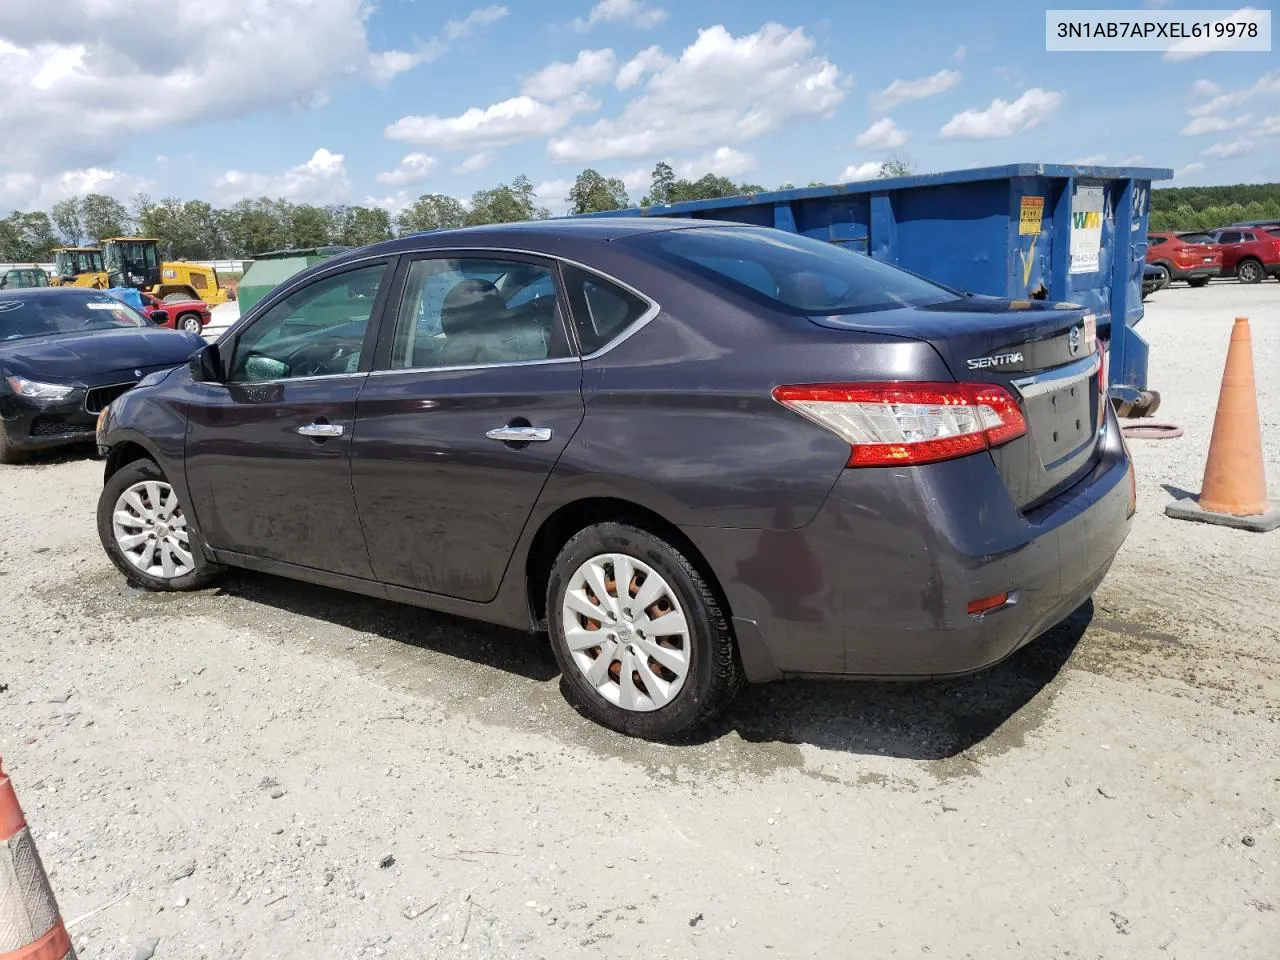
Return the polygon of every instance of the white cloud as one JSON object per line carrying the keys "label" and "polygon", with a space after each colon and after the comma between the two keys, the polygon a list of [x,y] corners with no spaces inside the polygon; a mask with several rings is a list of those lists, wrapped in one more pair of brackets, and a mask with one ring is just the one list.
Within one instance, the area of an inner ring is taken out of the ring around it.
{"label": "white cloud", "polygon": [[491,162],[493,158],[492,153],[486,152],[479,152],[466,157],[462,162],[453,167],[453,172],[463,174],[476,172],[488,166]]}
{"label": "white cloud", "polygon": [[613,78],[617,60],[611,49],[580,51],[573,63],[553,62],[526,79],[521,91],[524,96],[546,101],[558,100],[571,95],[584,88],[608,82]]}
{"label": "white cloud", "polygon": [[421,64],[435,60],[447,50],[447,45],[440,40],[433,40],[412,51],[391,50],[372,53],[369,58],[369,72],[376,85],[384,86],[401,73],[406,72]]}
{"label": "white cloud", "polygon": [[953,56],[956,61],[961,62],[965,61],[967,57],[967,48],[965,44],[959,44],[955,49]]}
{"label": "white cloud", "polygon": [[854,143],[859,149],[872,150],[892,150],[902,146],[909,139],[909,134],[898,127],[891,118],[885,117],[875,122],[855,139]]}
{"label": "white cloud", "polygon": [[1196,136],[1211,133],[1218,133],[1225,132],[1245,126],[1251,121],[1251,114],[1245,114],[1238,117],[1230,119],[1220,116],[1202,116],[1193,118],[1180,132],[1180,136]]}
{"label": "white cloud", "polygon": [[447,40],[452,41],[466,38],[472,35],[479,29],[489,25],[507,16],[509,12],[505,6],[499,5],[492,5],[471,10],[466,17],[461,20],[449,20],[445,25],[443,33]]}
{"label": "white cloud", "polygon": [[69,197],[95,193],[106,195],[127,203],[136,193],[145,191],[153,187],[153,181],[116,170],[92,167],[63,171],[53,176],[39,177],[30,173],[0,173],[0,208],[11,207],[17,209],[48,209],[54,204]]}
{"label": "white cloud", "polygon": [[664,21],[668,15],[666,10],[646,3],[641,0],[600,0],[591,10],[586,19],[576,18],[570,23],[573,28],[580,31],[587,31],[602,23],[609,22],[618,22],[644,29],[651,28]]}
{"label": "white cloud", "polygon": [[618,179],[622,180],[628,192],[632,197],[633,201],[638,204],[640,196],[647,191],[651,185],[652,177],[652,169],[640,167],[615,175]]}
{"label": "white cloud", "polygon": [[1192,162],[1174,171],[1174,176],[1175,180],[1179,178],[1199,173],[1205,169],[1205,164],[1198,162]]}
{"label": "white cloud", "polygon": [[1212,81],[1205,79],[1198,79],[1192,85],[1191,92],[1193,96],[1206,96],[1211,97],[1216,96],[1223,92],[1220,85]]}
{"label": "white cloud", "polygon": [[411,153],[404,156],[400,162],[393,170],[376,174],[377,182],[392,186],[402,186],[423,181],[438,163],[435,158],[423,153]]}
{"label": "white cloud", "polygon": [[[722,146],[709,153],[694,159],[677,164],[675,171],[680,178],[697,179],[708,173],[733,179],[754,167],[756,161],[754,155],[726,146]],[[646,173],[645,186],[649,182]]]}
{"label": "white cloud", "polygon": [[553,161],[578,163],[617,157],[649,157],[722,143],[741,143],[761,137],[797,120],[830,116],[846,94],[840,70],[825,58],[813,55],[814,42],[801,30],[770,23],[754,33],[736,37],[720,24],[700,31],[697,40],[675,60],[669,60],[651,75],[642,91],[618,116],[568,130],[549,142],[547,153]]}
{"label": "white cloud", "polygon": [[1255,132],[1260,136],[1280,136],[1280,115],[1272,115],[1261,120]]}
{"label": "white cloud", "polygon": [[393,218],[406,208],[412,205],[417,197],[409,191],[401,190],[393,194],[381,197],[366,196],[363,204],[367,206],[385,209]]}
{"label": "white cloud", "polygon": [[364,0],[65,0],[55,10],[31,0],[3,0],[0,6],[0,124],[6,142],[0,153],[0,175],[30,173],[44,182],[61,170],[109,169],[120,151],[162,131],[324,103],[332,86],[371,77],[385,79],[429,53],[430,44],[416,51],[372,51],[365,24],[372,4]]}
{"label": "white cloud", "polygon": [[636,84],[646,75],[666,66],[672,62],[659,46],[653,45],[640,52],[625,64],[618,72],[615,83],[619,90],[625,90]]}
{"label": "white cloud", "polygon": [[1107,159],[1107,154],[1097,153],[1069,161],[1071,164],[1088,166],[1091,165],[1099,165],[1105,163]]}
{"label": "white cloud", "polygon": [[499,147],[550,135],[567,126],[575,112],[598,110],[599,102],[579,93],[573,97],[551,104],[523,95],[482,108],[472,107],[460,115],[452,117],[428,116],[405,116],[384,129],[388,138],[427,147],[446,149],[471,149]]}
{"label": "white cloud", "polygon": [[1197,81],[1192,88],[1193,94],[1206,93],[1210,86],[1220,91],[1208,101],[1189,108],[1189,112],[1193,117],[1210,116],[1241,105],[1259,97],[1280,95],[1280,71],[1264,74],[1251,86],[1227,92],[1221,92],[1221,88],[1215,85],[1201,86],[1206,81]]}
{"label": "white cloud", "polygon": [[869,101],[873,109],[882,111],[890,109],[904,102],[926,98],[945,92],[960,83],[963,75],[957,70],[943,69],[930,76],[913,80],[896,79],[887,87],[869,95]]}
{"label": "white cloud", "polygon": [[986,110],[967,110],[953,116],[940,130],[941,139],[971,139],[975,140],[1003,138],[1032,129],[1050,117],[1060,105],[1064,97],[1061,92],[1032,88],[1011,103],[996,98]]}
{"label": "white cloud", "polygon": [[837,179],[840,183],[868,180],[878,177],[883,166],[882,161],[869,161],[861,164],[851,164],[842,171]]}
{"label": "white cloud", "polygon": [[542,182],[534,186],[534,191],[537,204],[548,208],[553,215],[561,215],[567,213],[569,209],[568,195],[574,184],[574,180],[561,179]]}
{"label": "white cloud", "polygon": [[325,204],[339,202],[347,196],[351,188],[343,154],[336,154],[322,147],[316,150],[310,160],[276,175],[228,170],[216,180],[214,187],[218,198],[229,202],[260,196],[278,197],[292,201]]}
{"label": "white cloud", "polygon": [[1241,156],[1251,151],[1257,143],[1249,137],[1241,137],[1234,140],[1216,143],[1203,151],[1203,155],[1225,159]]}
{"label": "white cloud", "polygon": [[[1171,46],[1164,54],[1162,59],[1169,61],[1183,61],[1204,56],[1212,52],[1227,51],[1239,48],[1245,41],[1243,33],[1230,34],[1225,30],[1221,36],[1213,29],[1206,37],[1181,40]],[[1247,23],[1257,22],[1257,7],[1244,7],[1215,20],[1214,24],[1234,24],[1242,26]]]}

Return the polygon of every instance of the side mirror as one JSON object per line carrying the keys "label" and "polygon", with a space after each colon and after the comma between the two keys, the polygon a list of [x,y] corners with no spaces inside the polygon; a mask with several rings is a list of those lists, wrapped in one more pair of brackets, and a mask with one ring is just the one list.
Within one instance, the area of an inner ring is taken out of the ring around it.
{"label": "side mirror", "polygon": [[154,309],[149,316],[153,323],[160,325],[167,325],[170,319],[169,314],[166,310]]}
{"label": "side mirror", "polygon": [[189,359],[188,364],[192,379],[199,382],[218,383],[223,381],[224,376],[219,349],[217,343],[210,343],[195,352]]}

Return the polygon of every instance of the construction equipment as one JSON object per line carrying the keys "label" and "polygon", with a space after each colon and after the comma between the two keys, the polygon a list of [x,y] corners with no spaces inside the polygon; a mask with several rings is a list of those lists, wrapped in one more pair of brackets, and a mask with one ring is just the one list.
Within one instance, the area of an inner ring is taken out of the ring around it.
{"label": "construction equipment", "polygon": [[104,289],[110,286],[108,274],[104,264],[103,251],[96,247],[63,247],[55,249],[55,275],[50,281],[53,286],[68,285]]}
{"label": "construction equipment", "polygon": [[129,286],[142,290],[164,301],[201,300],[212,306],[236,299],[234,292],[220,284],[216,270],[184,261],[172,261],[160,262],[158,250],[159,240],[155,238],[137,237],[116,237],[103,240],[102,244],[106,265],[114,285]]}

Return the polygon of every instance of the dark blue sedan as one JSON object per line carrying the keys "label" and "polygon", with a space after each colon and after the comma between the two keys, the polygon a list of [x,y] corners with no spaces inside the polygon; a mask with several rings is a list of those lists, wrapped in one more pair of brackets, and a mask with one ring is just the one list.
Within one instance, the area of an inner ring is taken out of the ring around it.
{"label": "dark blue sedan", "polygon": [[1095,591],[1126,535],[1135,506],[1132,467],[1105,392],[1104,354],[1091,315],[1074,305],[970,297],[851,251],[770,229],[707,222],[618,218],[505,225],[405,237],[331,258],[284,283],[184,368],[134,389],[112,405],[98,432],[108,462],[97,522],[105,551],[130,581],[159,591],[200,587],[229,564],[550,634],[568,699],[594,720],[633,735],[667,738],[703,723],[728,703],[742,683],[798,675],[920,677],[968,673],[999,661],[1067,616]]}

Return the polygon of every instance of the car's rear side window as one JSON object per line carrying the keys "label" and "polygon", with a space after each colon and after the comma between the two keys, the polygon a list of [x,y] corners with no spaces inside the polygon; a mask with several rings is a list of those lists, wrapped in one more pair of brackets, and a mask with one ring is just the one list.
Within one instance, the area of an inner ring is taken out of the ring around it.
{"label": "car's rear side window", "polygon": [[629,238],[621,243],[632,244],[672,264],[688,270],[727,289],[772,307],[803,313],[851,313],[936,304],[956,300],[959,294],[914,274],[828,242],[769,228],[747,227],[698,227],[654,232]]}
{"label": "car's rear side window", "polygon": [[651,306],[646,300],[599,276],[572,265],[565,265],[563,275],[568,292],[582,355],[589,355],[596,352],[618,337],[648,312]]}

